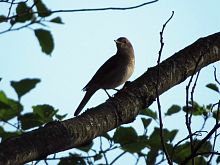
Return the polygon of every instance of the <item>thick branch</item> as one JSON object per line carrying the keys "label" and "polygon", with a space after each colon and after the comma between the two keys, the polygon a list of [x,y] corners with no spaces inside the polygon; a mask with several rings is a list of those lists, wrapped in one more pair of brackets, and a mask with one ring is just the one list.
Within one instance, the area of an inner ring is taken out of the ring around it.
{"label": "thick branch", "polygon": [[[94,108],[88,110],[80,116],[61,122],[56,122],[50,123],[41,128],[22,135],[18,137],[10,139],[0,144],[0,164],[8,165],[11,164],[21,164],[33,160],[45,158],[47,155],[79,146],[82,145],[100,135],[119,126],[119,125],[133,121],[140,111],[152,104],[152,102],[156,99],[157,71],[157,66],[150,68],[141,76],[131,83],[127,85],[110,100],[108,100],[104,103]],[[182,82],[196,71],[212,63],[220,60],[220,32],[204,38],[201,38],[191,45],[176,53],[172,56],[164,61],[160,65],[160,74],[158,86],[158,94],[160,95],[172,87]]]}

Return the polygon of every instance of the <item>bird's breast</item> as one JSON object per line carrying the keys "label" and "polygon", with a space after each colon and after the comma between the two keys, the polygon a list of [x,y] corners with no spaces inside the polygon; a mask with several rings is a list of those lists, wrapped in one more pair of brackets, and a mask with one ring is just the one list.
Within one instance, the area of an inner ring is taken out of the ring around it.
{"label": "bird's breast", "polygon": [[108,76],[109,78],[108,83],[106,82],[102,84],[104,85],[103,88],[106,89],[112,89],[117,87],[121,85],[127,81],[131,76],[134,70],[134,67],[135,63],[133,58],[132,60],[128,61],[130,62],[124,65],[121,65],[116,68],[113,69],[111,73],[110,72]]}

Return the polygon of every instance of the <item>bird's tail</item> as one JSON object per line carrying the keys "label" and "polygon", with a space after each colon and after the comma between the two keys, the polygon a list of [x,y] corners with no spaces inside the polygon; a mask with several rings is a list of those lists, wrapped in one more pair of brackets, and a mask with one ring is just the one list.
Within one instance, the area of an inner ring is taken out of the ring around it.
{"label": "bird's tail", "polygon": [[78,115],[82,110],[92,96],[97,90],[96,89],[94,90],[88,90],[85,95],[81,102],[76,110],[74,114],[74,116],[78,116]]}

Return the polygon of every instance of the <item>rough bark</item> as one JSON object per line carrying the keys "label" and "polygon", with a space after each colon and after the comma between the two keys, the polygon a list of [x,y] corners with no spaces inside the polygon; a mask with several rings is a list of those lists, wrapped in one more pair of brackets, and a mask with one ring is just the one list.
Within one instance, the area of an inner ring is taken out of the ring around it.
{"label": "rough bark", "polygon": [[[104,103],[94,108],[88,109],[86,112],[79,116],[71,119],[60,122],[52,122],[47,124],[43,127],[29,132],[17,137],[9,139],[0,144],[0,164],[9,165],[22,164],[30,161],[44,158],[50,154],[62,151],[82,145],[100,135],[121,125],[122,124],[132,122],[141,110],[151,105],[156,97],[156,85],[157,79],[159,79],[158,90],[159,94],[163,93],[174,86],[184,81],[188,77],[192,75],[204,67],[212,63],[220,60],[220,32],[209,36],[199,39],[194,43],[176,53],[172,56],[164,61],[158,66],[150,68],[141,76],[134,81],[125,85],[125,87],[112,98]],[[159,69],[160,76],[156,77]]]}

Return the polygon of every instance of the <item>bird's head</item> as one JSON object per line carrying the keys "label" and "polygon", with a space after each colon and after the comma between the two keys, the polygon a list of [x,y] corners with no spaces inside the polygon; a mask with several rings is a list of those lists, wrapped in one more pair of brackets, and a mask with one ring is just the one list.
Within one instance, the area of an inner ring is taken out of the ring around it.
{"label": "bird's head", "polygon": [[129,40],[128,39],[124,37],[121,37],[116,40],[114,40],[118,49],[125,49],[132,48],[133,49],[131,44]]}

